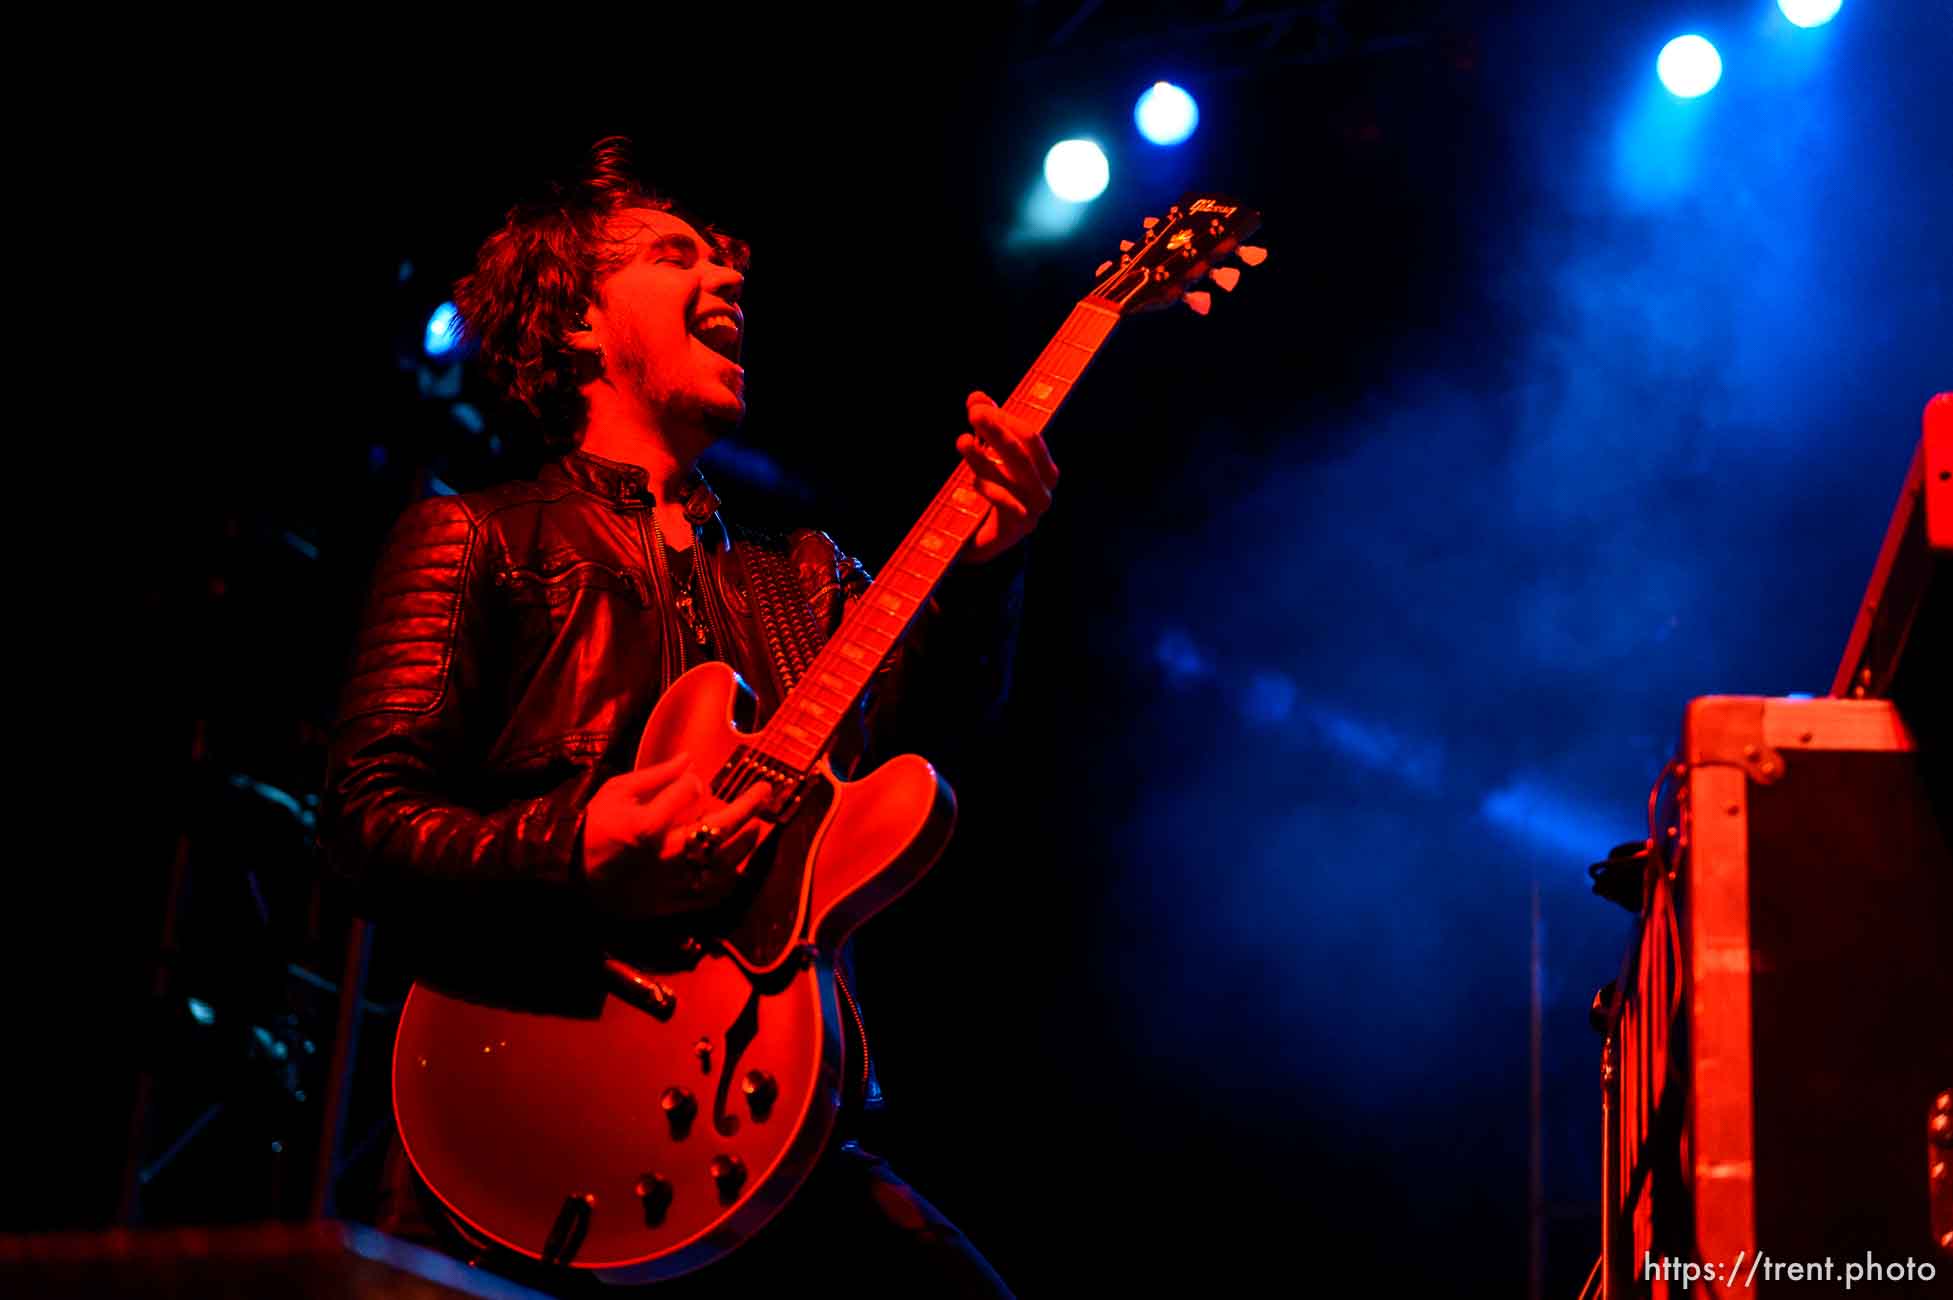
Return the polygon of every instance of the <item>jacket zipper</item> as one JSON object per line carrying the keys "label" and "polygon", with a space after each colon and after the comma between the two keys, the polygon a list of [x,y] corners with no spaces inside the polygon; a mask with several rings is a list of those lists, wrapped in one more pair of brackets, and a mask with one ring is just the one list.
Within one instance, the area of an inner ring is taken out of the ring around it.
{"label": "jacket zipper", "polygon": [[717,643],[720,655],[729,665],[732,661],[733,647],[724,595],[724,564],[730,556],[730,539],[718,564],[706,565],[704,561],[704,528],[695,533],[694,572],[699,602],[704,608],[706,620]]}
{"label": "jacket zipper", "polygon": [[841,958],[837,952],[834,965],[835,978],[855,1028],[860,1058],[860,1104],[865,1108],[869,1099],[869,1083],[870,1075],[868,1045],[864,1022],[841,969]]}
{"label": "jacket zipper", "polygon": [[[659,589],[657,602],[661,629],[661,695],[682,675],[685,652],[680,638],[684,635],[675,607],[675,585],[665,561],[663,540],[653,505],[645,507],[645,513],[639,515],[638,532]],[[647,537],[644,522],[647,513],[650,519],[651,536]],[[678,670],[673,672],[673,653],[675,647],[678,657]]]}

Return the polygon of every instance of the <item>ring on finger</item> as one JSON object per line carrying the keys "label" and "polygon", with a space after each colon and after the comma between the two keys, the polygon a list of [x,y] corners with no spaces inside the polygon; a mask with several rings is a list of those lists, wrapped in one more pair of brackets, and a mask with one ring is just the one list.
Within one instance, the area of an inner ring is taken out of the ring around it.
{"label": "ring on finger", "polygon": [[695,866],[702,867],[710,865],[717,846],[719,829],[702,820],[693,827],[685,842],[684,855],[687,862]]}

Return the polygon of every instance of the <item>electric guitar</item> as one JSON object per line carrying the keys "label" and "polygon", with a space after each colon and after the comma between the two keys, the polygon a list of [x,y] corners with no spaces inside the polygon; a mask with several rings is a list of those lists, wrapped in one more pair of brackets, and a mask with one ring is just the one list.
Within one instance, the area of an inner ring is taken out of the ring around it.
{"label": "electric guitar", "polygon": [[[834,957],[851,932],[918,881],[945,848],[956,816],[952,791],[923,757],[899,756],[858,780],[841,781],[827,758],[830,742],[989,509],[961,463],[764,727],[750,731],[753,695],[729,665],[708,662],[686,673],[658,700],[635,757],[640,767],[686,752],[720,806],[763,779],[775,793],[758,814],[765,835],[743,865],[734,897],[687,922],[687,934],[614,951],[604,959],[594,1015],[510,1009],[417,982],[403,1006],[391,1064],[394,1112],[409,1160],[460,1228],[521,1256],[621,1283],[653,1282],[698,1268],[733,1250],[772,1217],[805,1181],[829,1142],[841,1104],[843,1068],[863,1047],[844,1040]],[[1183,302],[1205,315],[1211,296],[1191,287],[1206,276],[1231,291],[1242,272],[1217,263],[1231,253],[1253,266],[1266,252],[1240,243],[1259,226],[1260,214],[1219,195],[1190,195],[1122,243],[1003,408],[1041,432],[1117,324],[1130,315]]]}

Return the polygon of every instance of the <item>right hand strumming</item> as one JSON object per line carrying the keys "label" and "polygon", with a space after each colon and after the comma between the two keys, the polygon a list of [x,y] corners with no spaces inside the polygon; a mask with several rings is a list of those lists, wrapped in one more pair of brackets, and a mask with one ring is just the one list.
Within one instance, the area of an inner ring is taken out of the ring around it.
{"label": "right hand strumming", "polygon": [[[714,798],[691,768],[689,754],[682,755],[612,778],[599,788],[586,809],[582,856],[587,883],[604,907],[629,920],[647,920],[707,907],[723,898],[738,879],[738,870],[768,827],[753,815],[771,795],[771,785],[760,781],[729,803]],[[710,842],[710,855],[693,856],[693,848],[700,841]]]}

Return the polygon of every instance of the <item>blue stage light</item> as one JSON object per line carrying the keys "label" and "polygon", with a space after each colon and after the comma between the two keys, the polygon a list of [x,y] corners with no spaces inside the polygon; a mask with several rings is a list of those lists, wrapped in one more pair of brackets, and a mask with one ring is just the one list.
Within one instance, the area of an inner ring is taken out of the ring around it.
{"label": "blue stage light", "polygon": [[1829,22],[1840,11],[1842,0],[1778,0],[1779,9],[1791,23],[1802,28],[1813,28]]}
{"label": "blue stage light", "polygon": [[1178,145],[1193,133],[1199,118],[1198,107],[1192,96],[1182,88],[1160,80],[1140,96],[1134,108],[1135,123],[1143,136],[1153,144],[1164,146]]}
{"label": "blue stage light", "polygon": [[1103,193],[1109,180],[1109,162],[1097,143],[1083,139],[1071,139],[1055,144],[1047,154],[1044,163],[1044,177],[1051,191],[1061,199],[1070,203],[1083,203],[1091,201]]}
{"label": "blue stage light", "polygon": [[441,357],[452,351],[460,341],[462,321],[453,302],[444,302],[432,313],[426,326],[424,338],[424,349],[429,357]]}
{"label": "blue stage light", "polygon": [[1675,38],[1662,49],[1657,62],[1657,72],[1662,85],[1679,98],[1696,98],[1709,92],[1719,81],[1722,74],[1722,61],[1715,47],[1705,38],[1692,34]]}

